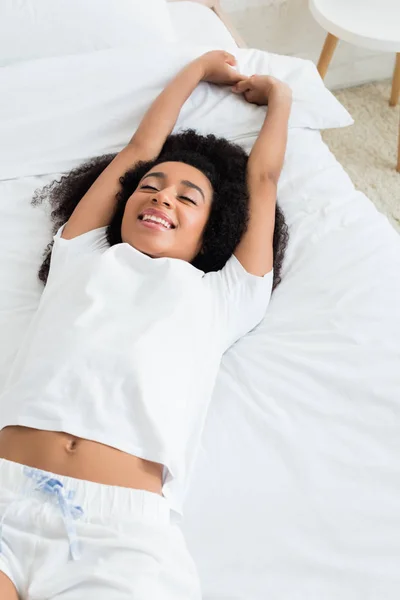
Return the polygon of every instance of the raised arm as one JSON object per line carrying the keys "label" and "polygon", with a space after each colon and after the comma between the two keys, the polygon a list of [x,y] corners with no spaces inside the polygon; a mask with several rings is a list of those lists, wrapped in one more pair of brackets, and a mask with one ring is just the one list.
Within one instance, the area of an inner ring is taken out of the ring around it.
{"label": "raised arm", "polygon": [[255,75],[233,87],[233,91],[244,94],[247,101],[261,105],[268,104],[268,111],[263,125],[249,157],[247,169],[247,179],[250,199],[249,203],[250,215],[248,227],[234,253],[237,259],[248,272],[262,277],[273,269],[273,240],[275,221],[277,186],[283,164],[287,142],[288,122],[292,100],[291,90],[287,85],[270,76]]}
{"label": "raised arm", "polygon": [[233,84],[244,79],[231,67],[236,64],[236,60],[231,54],[221,51],[216,51],[207,53],[191,62],[179,72],[155,100],[145,115],[142,121],[126,147],[119,152],[82,198],[65,227],[62,234],[63,238],[70,239],[99,227],[108,226],[112,219],[115,211],[117,202],[116,197],[120,189],[119,179],[132,165],[141,160],[150,160],[158,156],[167,137],[173,130],[181,109],[183,105],[201,80],[219,83]]}

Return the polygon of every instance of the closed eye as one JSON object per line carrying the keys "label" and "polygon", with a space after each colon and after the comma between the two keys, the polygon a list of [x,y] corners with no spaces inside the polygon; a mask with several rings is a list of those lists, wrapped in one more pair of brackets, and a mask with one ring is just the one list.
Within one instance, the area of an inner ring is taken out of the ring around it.
{"label": "closed eye", "polygon": [[148,185],[144,185],[139,189],[150,189],[156,191],[158,191],[158,189],[152,186]]}
{"label": "closed eye", "polygon": [[[179,196],[179,198],[190,202],[197,206],[197,203],[192,199],[188,197],[184,196]],[[158,189],[153,186],[148,185],[144,185],[139,189],[149,189],[155,191],[159,191]]]}

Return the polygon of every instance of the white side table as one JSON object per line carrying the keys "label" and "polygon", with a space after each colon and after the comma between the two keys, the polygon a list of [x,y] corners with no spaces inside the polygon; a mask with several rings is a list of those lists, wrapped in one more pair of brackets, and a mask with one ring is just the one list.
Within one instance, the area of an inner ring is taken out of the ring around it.
{"label": "white side table", "polygon": [[[392,89],[389,103],[392,107],[397,105],[400,93],[400,0],[309,0],[310,10],[315,19],[328,33],[319,60],[317,67],[321,77],[325,77],[327,71],[339,39],[361,47],[397,53],[392,84]],[[398,146],[397,169],[400,173],[400,121]]]}

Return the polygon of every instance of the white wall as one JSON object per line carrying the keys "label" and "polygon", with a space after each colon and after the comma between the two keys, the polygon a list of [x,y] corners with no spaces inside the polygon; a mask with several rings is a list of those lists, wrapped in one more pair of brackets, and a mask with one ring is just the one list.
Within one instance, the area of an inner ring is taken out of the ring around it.
{"label": "white wall", "polygon": [[[249,46],[263,49],[278,53],[297,56],[317,61],[325,38],[326,32],[315,22],[308,9],[308,0],[220,0],[223,8],[230,16],[237,29]],[[382,53],[354,47],[344,42],[340,42],[337,48],[325,80],[328,87],[337,88],[361,84],[370,81],[391,77],[395,58],[393,54]]]}

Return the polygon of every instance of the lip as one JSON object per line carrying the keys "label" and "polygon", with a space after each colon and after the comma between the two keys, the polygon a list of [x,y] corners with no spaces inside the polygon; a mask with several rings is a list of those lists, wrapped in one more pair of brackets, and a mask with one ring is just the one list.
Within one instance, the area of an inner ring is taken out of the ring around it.
{"label": "lip", "polygon": [[[152,208],[148,208],[143,210],[140,214],[138,218],[143,224],[152,222],[143,222],[141,218],[142,217],[147,214],[156,216],[165,220],[171,225],[171,229],[176,227],[175,223],[172,220],[167,214],[162,211]],[[166,230],[165,226],[159,225],[163,229],[161,230]],[[154,225],[158,225],[156,223],[152,223]]]}
{"label": "lip", "polygon": [[164,227],[162,224],[150,221],[143,221],[139,219],[139,224],[142,226],[149,228],[154,229],[165,232],[169,232],[173,230],[172,226],[169,230],[168,228]]}

